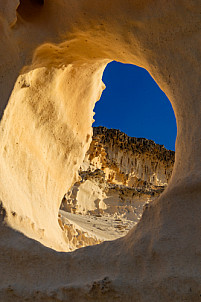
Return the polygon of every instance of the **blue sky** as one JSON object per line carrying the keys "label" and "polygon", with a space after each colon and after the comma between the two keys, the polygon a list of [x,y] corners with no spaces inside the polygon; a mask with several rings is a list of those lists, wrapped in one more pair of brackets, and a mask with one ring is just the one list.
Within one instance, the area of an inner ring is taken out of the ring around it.
{"label": "blue sky", "polygon": [[95,109],[95,121],[93,126],[105,126],[105,127],[118,129],[124,132],[129,136],[140,137],[151,139],[157,143],[163,145],[168,149],[175,150],[176,128],[176,121],[172,107],[167,97],[152,78],[147,71],[136,66],[112,62],[106,67],[103,77],[103,81],[106,86],[101,98],[96,104]]}

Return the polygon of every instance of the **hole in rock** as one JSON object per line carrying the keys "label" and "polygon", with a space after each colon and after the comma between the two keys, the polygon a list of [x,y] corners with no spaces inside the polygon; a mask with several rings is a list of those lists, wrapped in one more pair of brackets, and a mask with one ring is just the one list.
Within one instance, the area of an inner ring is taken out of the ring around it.
{"label": "hole in rock", "polygon": [[37,18],[39,13],[40,13],[41,9],[42,8],[44,4],[44,0],[20,0],[20,3],[17,9],[17,13],[25,20],[27,21],[31,21],[32,19]]}
{"label": "hole in rock", "polygon": [[69,244],[72,250],[78,248],[99,243],[106,240],[112,240],[125,235],[141,218],[144,206],[159,196],[166,188],[172,172],[174,163],[174,149],[176,134],[176,120],[170,102],[146,70],[135,66],[112,62],[107,67],[104,73],[103,80],[107,87],[95,108],[95,121],[93,130],[94,134],[92,142],[79,171],[80,179],[63,198],[59,215],[59,222],[69,240]]}

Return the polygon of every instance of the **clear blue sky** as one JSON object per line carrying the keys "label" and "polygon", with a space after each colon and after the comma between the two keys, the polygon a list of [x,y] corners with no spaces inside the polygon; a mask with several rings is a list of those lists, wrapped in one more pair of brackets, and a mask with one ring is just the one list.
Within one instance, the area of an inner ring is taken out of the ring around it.
{"label": "clear blue sky", "polygon": [[113,128],[118,129],[124,132],[129,136],[140,137],[151,139],[157,143],[163,145],[168,149],[175,150],[176,128],[176,123],[174,113],[171,105],[165,94],[162,91],[146,70],[143,69],[136,66],[112,62],[107,67],[104,72],[103,81],[105,83],[106,87],[99,102],[97,102],[94,110],[96,114],[94,117],[95,121],[93,126],[104,126],[108,128]]}

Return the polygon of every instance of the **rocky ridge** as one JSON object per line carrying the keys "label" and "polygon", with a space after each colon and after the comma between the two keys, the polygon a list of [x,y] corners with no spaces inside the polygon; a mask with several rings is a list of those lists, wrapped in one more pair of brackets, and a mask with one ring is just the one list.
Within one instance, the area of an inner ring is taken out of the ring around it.
{"label": "rocky ridge", "polygon": [[[94,127],[92,142],[79,171],[80,180],[65,194],[62,202],[59,220],[60,225],[65,232],[72,250],[83,246],[96,244],[106,240],[115,239],[124,235],[138,222],[141,217],[144,205],[153,200],[163,192],[171,176],[174,163],[174,151],[170,151],[148,139],[131,137],[120,131],[115,129],[108,129],[105,127]],[[93,225],[93,229],[89,229],[82,222],[80,226],[79,219],[74,215],[79,215],[81,220],[86,219],[86,222]],[[106,234],[110,228],[113,233],[111,237],[104,236],[104,230]],[[100,227],[103,222],[108,222]],[[102,232],[96,233],[102,228]]]}

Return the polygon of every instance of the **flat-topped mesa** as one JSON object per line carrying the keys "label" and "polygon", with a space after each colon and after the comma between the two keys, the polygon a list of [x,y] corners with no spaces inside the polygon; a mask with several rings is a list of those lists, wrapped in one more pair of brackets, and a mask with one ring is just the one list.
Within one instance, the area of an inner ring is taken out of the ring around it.
{"label": "flat-topped mesa", "polygon": [[130,137],[118,130],[114,129],[108,129],[105,127],[93,127],[93,139],[85,158],[82,170],[86,170],[88,165],[91,170],[100,169],[104,171],[106,175],[106,178],[109,182],[126,185],[132,187],[144,186],[144,180],[148,185],[161,186],[166,186],[171,176],[174,164],[175,152],[170,150],[165,149],[165,147],[145,138],[140,138]]}

